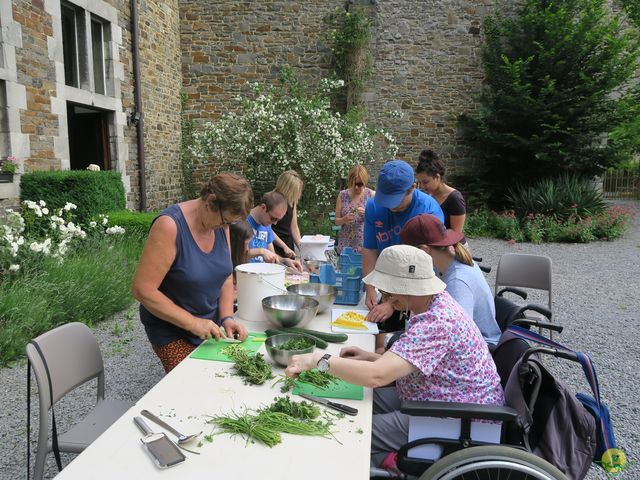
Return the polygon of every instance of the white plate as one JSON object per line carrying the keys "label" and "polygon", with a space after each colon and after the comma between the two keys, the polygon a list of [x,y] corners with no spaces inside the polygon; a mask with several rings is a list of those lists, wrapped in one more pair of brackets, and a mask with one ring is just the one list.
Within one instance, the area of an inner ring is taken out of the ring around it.
{"label": "white plate", "polygon": [[[379,332],[378,325],[375,323],[366,321],[362,324],[367,327],[367,330],[353,329],[347,328],[331,325],[331,330],[336,333],[359,334],[378,334]],[[357,313],[361,314],[365,316],[368,314],[368,310],[362,310],[351,308],[334,308],[331,312],[331,323],[333,323],[342,313],[351,311]]]}

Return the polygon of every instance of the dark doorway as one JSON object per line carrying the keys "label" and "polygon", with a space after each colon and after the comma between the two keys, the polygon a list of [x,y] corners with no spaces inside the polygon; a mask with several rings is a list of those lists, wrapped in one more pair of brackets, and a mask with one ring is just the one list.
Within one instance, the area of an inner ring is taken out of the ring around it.
{"label": "dark doorway", "polygon": [[108,124],[109,112],[91,108],[85,106],[68,103],[68,127],[70,154],[70,166],[72,170],[86,169],[89,164],[96,164],[103,170],[110,170],[109,140],[109,131]]}

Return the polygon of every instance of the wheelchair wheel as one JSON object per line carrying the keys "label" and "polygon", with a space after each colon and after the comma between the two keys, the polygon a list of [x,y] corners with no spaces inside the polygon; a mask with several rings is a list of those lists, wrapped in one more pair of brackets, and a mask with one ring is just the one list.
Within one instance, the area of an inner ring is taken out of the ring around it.
{"label": "wheelchair wheel", "polygon": [[482,446],[467,448],[453,453],[442,458],[435,463],[421,476],[419,480],[490,480],[506,478],[513,480],[568,480],[566,476],[554,466],[534,454],[511,447],[499,445],[493,446]]}

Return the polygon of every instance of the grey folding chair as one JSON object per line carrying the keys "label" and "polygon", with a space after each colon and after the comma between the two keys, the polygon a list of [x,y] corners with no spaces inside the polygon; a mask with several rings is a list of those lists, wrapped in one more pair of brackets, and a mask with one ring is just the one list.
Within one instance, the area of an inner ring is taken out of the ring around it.
{"label": "grey folding chair", "polygon": [[[69,323],[42,334],[27,345],[26,352],[38,386],[39,408],[39,430],[37,451],[33,477],[37,480],[42,478],[47,454],[53,450],[58,468],[62,469],[58,451],[80,453],[132,406],[134,402],[105,399],[105,385],[103,360],[97,341],[87,326],[80,323]],[[58,435],[53,406],[68,393],[87,382],[97,378],[97,403],[90,413],[65,433]],[[52,440],[48,440],[50,428],[49,410],[51,410],[51,420]]]}
{"label": "grey folding chair", "polygon": [[[497,268],[494,294],[497,295],[500,289],[506,287],[526,288],[547,291],[547,307],[552,312],[552,261],[548,256],[527,254],[509,253],[501,256]],[[535,311],[529,316],[536,317]]]}

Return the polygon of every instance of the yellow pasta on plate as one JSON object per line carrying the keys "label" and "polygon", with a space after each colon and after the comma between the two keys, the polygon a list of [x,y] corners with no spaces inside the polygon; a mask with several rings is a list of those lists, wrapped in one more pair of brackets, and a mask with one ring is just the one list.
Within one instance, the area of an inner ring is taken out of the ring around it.
{"label": "yellow pasta on plate", "polygon": [[336,318],[332,325],[338,326],[342,328],[356,329],[363,330],[367,330],[367,327],[363,324],[365,320],[365,316],[356,312],[350,311],[346,311]]}

